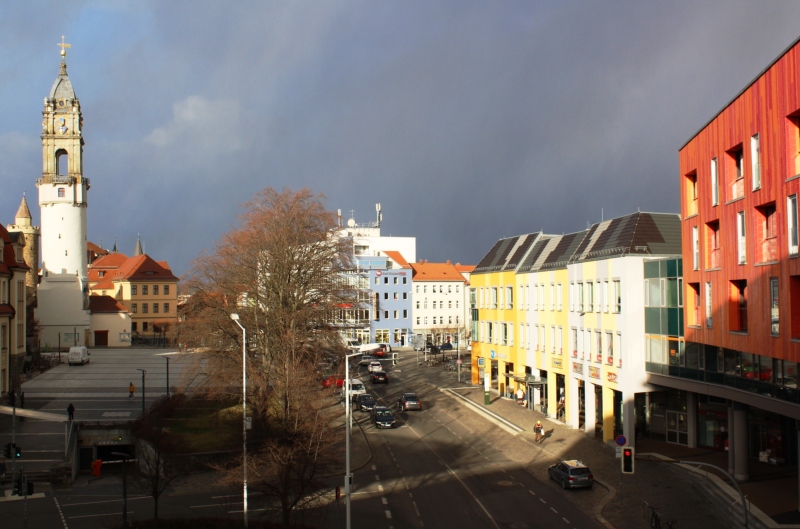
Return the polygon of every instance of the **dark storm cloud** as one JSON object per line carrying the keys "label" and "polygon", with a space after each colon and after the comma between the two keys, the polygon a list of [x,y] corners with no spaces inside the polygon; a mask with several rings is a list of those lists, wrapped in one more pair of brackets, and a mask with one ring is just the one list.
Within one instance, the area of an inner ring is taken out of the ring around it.
{"label": "dark storm cloud", "polygon": [[86,172],[91,180],[89,238],[109,248],[116,237],[120,250],[131,253],[139,232],[151,256],[169,261],[178,274],[186,271],[195,255],[211,247],[236,220],[239,206],[264,186],[308,187],[327,196],[330,209],[355,210],[357,221],[373,220],[377,201],[384,207],[383,234],[417,237],[419,258],[475,263],[498,238],[538,230],[554,233],[572,232],[599,220],[640,210],[678,212],[677,149],[799,35],[800,9],[794,1],[758,3],[744,1],[682,2],[242,2],[208,2],[92,2],[54,3],[15,4],[0,11],[0,42],[5,50],[0,91],[6,104],[0,124],[3,190],[0,199],[3,223],[9,223],[25,191],[37,216],[35,182],[41,167],[39,128],[41,105],[57,73],[60,35],[73,44],[68,56],[69,72],[84,111]]}

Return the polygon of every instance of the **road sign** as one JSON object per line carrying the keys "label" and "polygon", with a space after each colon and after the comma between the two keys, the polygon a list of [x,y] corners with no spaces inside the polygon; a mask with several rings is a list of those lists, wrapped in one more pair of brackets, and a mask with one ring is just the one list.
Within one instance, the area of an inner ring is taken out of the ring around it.
{"label": "road sign", "polygon": [[479,357],[478,360],[478,365],[480,366],[484,366],[485,362],[485,359],[481,357]]}
{"label": "road sign", "polygon": [[627,440],[625,436],[623,435],[619,435],[615,438],[615,442],[619,447],[624,446],[627,444]]}
{"label": "road sign", "polygon": [[456,363],[459,365],[463,364],[462,363],[462,360],[459,358]]}

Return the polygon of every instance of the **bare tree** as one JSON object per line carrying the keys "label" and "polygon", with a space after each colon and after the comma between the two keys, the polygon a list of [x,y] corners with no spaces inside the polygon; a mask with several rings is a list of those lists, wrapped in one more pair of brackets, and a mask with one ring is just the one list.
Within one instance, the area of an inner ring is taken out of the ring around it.
{"label": "bare tree", "polygon": [[[196,356],[199,362],[193,376],[205,379],[205,390],[210,393],[241,394],[242,336],[240,329],[229,318],[235,312],[247,333],[247,383],[248,409],[252,414],[253,426],[263,434],[247,438],[254,449],[248,465],[249,482],[279,499],[285,524],[292,511],[314,494],[318,477],[335,459],[332,449],[336,437],[329,435],[330,391],[324,394],[313,370],[327,348],[343,354],[343,343],[336,338],[336,329],[328,323],[331,315],[343,305],[352,302],[355,292],[344,279],[344,273],[351,268],[352,248],[338,233],[335,214],[324,209],[321,196],[304,189],[296,191],[266,188],[246,205],[238,227],[223,237],[213,253],[196,259],[188,284],[191,295],[184,309],[185,319],[180,328],[181,340],[194,347],[201,347],[206,354]],[[232,481],[241,476],[241,467],[230,473]]]}
{"label": "bare tree", "polygon": [[[175,441],[161,425],[160,416],[156,415],[137,422],[134,427],[133,432],[136,439],[136,454],[138,461],[137,469],[130,476],[132,488],[141,493],[151,496],[154,501],[154,524],[158,528],[159,512],[159,501],[160,497],[170,485],[182,478],[185,474],[175,455],[176,451]],[[155,424],[148,421],[154,420]]]}

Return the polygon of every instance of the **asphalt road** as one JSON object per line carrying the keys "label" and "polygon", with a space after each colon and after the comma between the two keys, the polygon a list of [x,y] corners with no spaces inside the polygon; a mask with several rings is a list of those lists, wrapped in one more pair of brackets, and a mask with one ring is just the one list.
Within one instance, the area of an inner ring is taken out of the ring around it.
{"label": "asphalt road", "polygon": [[[391,380],[389,385],[371,385],[364,369],[361,378],[380,403],[394,408],[398,422],[394,430],[378,430],[373,427],[366,413],[354,412],[369,441],[373,456],[370,464],[355,473],[352,512],[353,526],[386,528],[415,527],[451,527],[500,529],[549,528],[569,529],[599,527],[596,520],[574,506],[571,495],[592,494],[590,490],[564,491],[554,483],[532,475],[506,455],[509,451],[530,452],[528,445],[504,432],[429,385],[425,379],[426,370],[415,367],[412,354],[393,369],[390,361],[383,361]],[[407,391],[418,392],[423,402],[423,411],[398,412],[396,408],[397,397]]]}

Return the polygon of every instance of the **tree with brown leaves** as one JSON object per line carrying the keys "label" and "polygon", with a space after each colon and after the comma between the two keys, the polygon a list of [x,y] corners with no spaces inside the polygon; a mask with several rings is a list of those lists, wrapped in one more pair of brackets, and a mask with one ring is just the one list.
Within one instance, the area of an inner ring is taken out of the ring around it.
{"label": "tree with brown leaves", "polygon": [[197,258],[188,284],[190,293],[180,331],[181,341],[202,351],[194,377],[209,394],[241,394],[242,347],[240,330],[229,318],[235,312],[247,332],[247,382],[248,404],[254,424],[264,435],[254,443],[259,445],[248,467],[248,474],[258,477],[251,484],[278,498],[285,509],[284,519],[313,489],[321,470],[329,467],[333,456],[329,451],[335,439],[326,434],[330,418],[328,393],[323,393],[315,369],[324,352],[343,353],[343,346],[328,317],[344,304],[353,302],[354,292],[344,279],[344,273],[351,268],[352,250],[348,242],[338,236],[335,213],[324,210],[323,197],[304,189],[297,191],[266,188],[246,205],[238,226],[217,243],[214,253]]}

